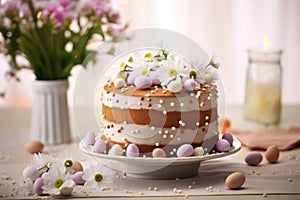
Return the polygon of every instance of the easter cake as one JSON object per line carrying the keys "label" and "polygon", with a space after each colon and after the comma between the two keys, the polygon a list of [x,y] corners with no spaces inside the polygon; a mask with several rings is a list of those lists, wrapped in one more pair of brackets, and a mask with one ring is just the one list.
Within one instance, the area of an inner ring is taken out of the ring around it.
{"label": "easter cake", "polygon": [[115,144],[120,145],[124,150],[133,143],[138,149],[139,153],[144,154],[151,153],[154,149],[159,148],[163,149],[169,157],[175,155],[176,149],[183,144],[191,144],[194,148],[202,146],[207,153],[212,150],[218,139],[218,91],[215,82],[217,78],[214,70],[219,66],[211,59],[207,63],[195,64],[189,62],[172,52],[163,49],[150,51],[143,51],[123,57],[124,59],[114,64],[118,66],[117,71],[114,69],[103,86],[101,86],[101,120],[100,125],[102,134],[102,139],[106,140],[110,147]]}

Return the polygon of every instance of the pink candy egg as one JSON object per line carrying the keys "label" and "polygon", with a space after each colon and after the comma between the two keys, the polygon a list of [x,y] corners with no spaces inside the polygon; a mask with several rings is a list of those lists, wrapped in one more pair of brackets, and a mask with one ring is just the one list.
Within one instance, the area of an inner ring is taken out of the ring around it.
{"label": "pink candy egg", "polygon": [[225,139],[221,139],[217,141],[216,146],[216,150],[219,152],[228,152],[230,149],[230,143]]}
{"label": "pink candy egg", "polygon": [[141,89],[147,89],[151,87],[152,86],[152,82],[150,78],[146,76],[137,76],[134,81],[134,85],[138,88]]}
{"label": "pink candy egg", "polygon": [[100,139],[98,140],[97,140],[93,147],[93,151],[97,153],[104,153],[106,150],[106,144],[104,140]]}
{"label": "pink candy egg", "polygon": [[87,132],[87,133],[85,137],[85,143],[88,145],[94,145],[95,143],[95,132],[94,131],[91,131]]}
{"label": "pink candy egg", "polygon": [[73,181],[78,185],[83,185],[85,182],[86,181],[82,178],[84,174],[84,172],[83,171],[79,171],[75,173],[72,177]]}
{"label": "pink candy egg", "polygon": [[224,133],[222,137],[222,139],[224,139],[228,141],[231,146],[233,142],[233,136],[229,133]]}
{"label": "pink candy egg", "polygon": [[152,85],[159,85],[160,83],[160,79],[159,81],[160,74],[156,71],[151,71],[149,74],[149,78],[151,79],[152,83]]}
{"label": "pink candy egg", "polygon": [[129,144],[126,150],[126,156],[129,157],[138,157],[139,155],[139,147],[138,149],[137,145],[133,144]]}
{"label": "pink candy egg", "polygon": [[44,180],[41,176],[40,178],[37,178],[34,183],[33,186],[33,191],[39,195],[43,195],[43,191],[42,187],[44,184]]}
{"label": "pink candy egg", "polygon": [[135,72],[131,72],[128,77],[127,79],[127,83],[131,85],[135,83],[134,82],[137,76],[139,76],[139,74]]}
{"label": "pink candy egg", "polygon": [[187,157],[193,155],[194,151],[193,146],[190,144],[184,144],[180,146],[177,151],[177,156],[180,157]]}
{"label": "pink candy egg", "polygon": [[257,152],[250,152],[250,154],[249,152],[245,158],[245,162],[249,165],[252,166],[256,166],[262,161],[263,157],[261,153]]}
{"label": "pink candy egg", "polygon": [[198,83],[194,80],[192,79],[188,79],[184,81],[183,86],[186,90],[191,91],[192,91],[196,88],[197,84]]}
{"label": "pink candy egg", "polygon": [[160,148],[155,148],[152,152],[153,159],[154,158],[165,158],[166,156],[166,154],[164,150]]}

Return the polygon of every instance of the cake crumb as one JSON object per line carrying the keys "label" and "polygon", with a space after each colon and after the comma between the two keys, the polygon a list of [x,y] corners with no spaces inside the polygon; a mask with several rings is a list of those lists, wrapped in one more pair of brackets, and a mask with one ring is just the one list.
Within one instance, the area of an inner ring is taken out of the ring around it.
{"label": "cake crumb", "polygon": [[190,185],[187,187],[190,189],[194,188]]}
{"label": "cake crumb", "polygon": [[148,187],[148,190],[153,190],[152,187]]}
{"label": "cake crumb", "polygon": [[267,197],[268,195],[265,193],[263,193],[263,197]]}
{"label": "cake crumb", "polygon": [[158,188],[156,187],[153,188],[154,191],[158,191]]}
{"label": "cake crumb", "polygon": [[288,182],[292,182],[292,179],[290,178],[288,178]]}
{"label": "cake crumb", "polygon": [[144,195],[144,193],[142,192],[138,193],[141,195]]}

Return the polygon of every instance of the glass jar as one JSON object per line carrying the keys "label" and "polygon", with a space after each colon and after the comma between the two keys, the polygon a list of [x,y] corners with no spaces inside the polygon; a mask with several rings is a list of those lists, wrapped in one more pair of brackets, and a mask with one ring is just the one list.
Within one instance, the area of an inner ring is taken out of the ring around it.
{"label": "glass jar", "polygon": [[248,50],[249,65],[247,70],[246,85],[246,89],[244,111],[244,115],[245,119],[255,121],[261,123],[265,125],[277,124],[280,122],[281,114],[281,87],[282,71],[281,64],[280,60],[282,52],[281,50],[266,51]]}

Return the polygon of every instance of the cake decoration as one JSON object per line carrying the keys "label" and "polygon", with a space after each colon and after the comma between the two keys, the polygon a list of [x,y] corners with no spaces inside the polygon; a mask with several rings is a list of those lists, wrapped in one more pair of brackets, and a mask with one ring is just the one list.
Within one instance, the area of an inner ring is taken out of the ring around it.
{"label": "cake decoration", "polygon": [[190,155],[193,155],[194,148],[203,146],[203,149],[206,155],[213,149],[218,139],[218,103],[217,74],[216,69],[220,66],[212,58],[205,63],[196,62],[192,62],[172,51],[164,49],[150,48],[143,48],[128,52],[116,58],[110,65],[104,76],[105,84],[101,86],[101,97],[100,101],[101,105],[100,134],[98,137],[106,141],[108,146],[108,151],[116,144],[120,146],[125,153],[125,156],[152,156],[154,149],[159,148],[165,152],[167,157],[177,156],[175,149],[185,144],[190,144],[191,148]]}

